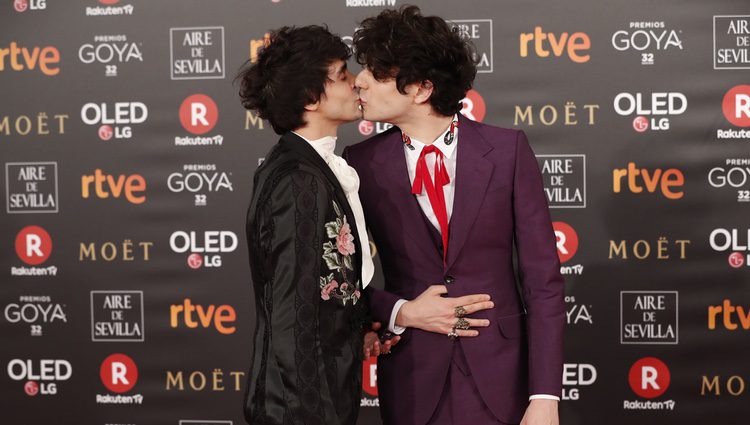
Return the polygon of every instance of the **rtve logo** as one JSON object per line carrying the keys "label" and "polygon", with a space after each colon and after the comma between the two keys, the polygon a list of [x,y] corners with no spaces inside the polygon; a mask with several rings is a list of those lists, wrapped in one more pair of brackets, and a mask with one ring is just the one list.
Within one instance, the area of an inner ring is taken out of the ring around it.
{"label": "rtve logo", "polygon": [[[721,316],[722,319],[721,324],[725,329],[732,331],[737,330],[741,326],[743,330],[750,330],[750,308],[745,309],[741,306],[734,306],[729,299],[724,299],[722,305],[708,306],[708,329],[715,330],[717,326],[717,317]],[[739,325],[734,319],[736,317],[739,321]]]}
{"label": "rtve logo", "polygon": [[[141,204],[146,201],[146,197],[144,193],[146,189],[146,181],[141,175],[135,174],[127,176],[122,174],[116,177],[108,174],[104,174],[101,169],[96,169],[93,175],[83,175],[81,179],[82,197],[87,200],[90,197],[92,192],[96,197],[104,199],[109,197],[118,198],[124,195],[128,202],[135,204]],[[94,190],[90,190],[93,184]]]}
{"label": "rtve logo", "polygon": [[[679,169],[673,168],[663,170],[659,168],[653,171],[644,168],[642,169],[637,168],[635,163],[629,162],[627,168],[613,170],[613,192],[616,193],[623,191],[623,186],[629,191],[636,194],[643,192],[644,187],[649,193],[653,193],[659,188],[663,196],[671,200],[681,199],[685,192],[673,190],[675,188],[681,188],[684,184],[684,175]],[[622,184],[625,177],[627,185]]]}
{"label": "rtve logo", "polygon": [[546,34],[540,26],[536,26],[533,33],[521,33],[519,38],[520,42],[520,57],[529,57],[530,45],[533,41],[533,51],[536,56],[544,58],[549,57],[551,52],[555,57],[560,57],[566,54],[569,59],[576,63],[584,63],[590,61],[590,55],[585,53],[590,49],[591,45],[590,38],[586,33],[580,32],[576,32],[572,34],[565,32],[558,36],[551,32]]}
{"label": "rtve logo", "polygon": [[236,326],[230,326],[236,322],[236,313],[233,307],[229,305],[210,305],[204,308],[203,305],[193,304],[190,298],[185,298],[182,304],[170,305],[170,328],[178,328],[182,322],[189,328],[193,328],[201,327],[206,329],[212,327],[222,334],[226,335],[233,334],[236,330]]}
{"label": "rtve logo", "polygon": [[0,48],[0,72],[5,71],[7,61],[9,68],[14,71],[21,72],[27,70],[33,70],[37,68],[45,75],[50,76],[58,75],[60,70],[58,65],[60,61],[60,54],[58,49],[52,46],[38,47],[34,47],[30,49],[26,47],[21,47],[13,40],[7,48]]}

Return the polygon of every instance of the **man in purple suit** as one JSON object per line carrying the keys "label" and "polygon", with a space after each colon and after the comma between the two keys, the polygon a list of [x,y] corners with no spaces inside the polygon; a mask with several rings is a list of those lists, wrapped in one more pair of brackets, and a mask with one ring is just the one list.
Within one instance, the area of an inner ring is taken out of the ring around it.
{"label": "man in purple suit", "polygon": [[[368,226],[379,249],[385,280],[385,295],[371,298],[371,309],[376,320],[389,324],[389,331],[401,335],[401,341],[389,355],[378,359],[378,380],[382,417],[386,425],[473,425],[496,424],[557,425],[563,361],[564,289],[548,207],[537,162],[523,132],[476,123],[459,114],[460,102],[471,87],[476,71],[472,48],[441,18],[423,16],[415,6],[387,11],[364,21],[354,37],[357,61],[365,68],[356,78],[365,120],[388,122],[396,127],[345,150],[344,157],[359,173],[361,198]],[[451,300],[469,294],[488,294],[492,301],[466,308],[452,304]],[[512,256],[516,248],[520,283],[516,283]],[[474,328],[490,326],[480,332]]]}

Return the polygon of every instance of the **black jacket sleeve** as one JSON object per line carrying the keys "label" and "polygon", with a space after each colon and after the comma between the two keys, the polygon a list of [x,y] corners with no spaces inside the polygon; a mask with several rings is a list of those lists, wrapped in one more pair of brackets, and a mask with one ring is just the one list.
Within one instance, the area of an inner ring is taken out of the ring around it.
{"label": "black jacket sleeve", "polygon": [[321,349],[318,331],[320,289],[318,281],[321,274],[321,259],[325,228],[325,219],[331,202],[328,190],[319,177],[304,171],[295,170],[265,184],[271,184],[268,195],[258,200],[254,228],[248,230],[255,242],[252,246],[259,250],[254,256],[262,272],[263,291],[256,290],[256,296],[262,296],[263,300],[255,304],[264,311],[259,316],[259,327],[255,345],[262,341],[262,347],[256,346],[254,363],[245,408],[245,414],[250,423],[279,425],[290,424],[325,424],[328,400],[322,394],[327,394]]}

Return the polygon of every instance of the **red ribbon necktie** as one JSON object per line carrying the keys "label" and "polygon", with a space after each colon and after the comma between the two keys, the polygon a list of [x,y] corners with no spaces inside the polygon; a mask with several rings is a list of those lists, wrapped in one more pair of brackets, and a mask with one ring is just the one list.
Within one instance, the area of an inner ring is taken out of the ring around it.
{"label": "red ribbon necktie", "polygon": [[[422,150],[417,162],[415,177],[412,188],[412,193],[416,195],[421,194],[423,185],[440,227],[443,245],[443,258],[445,266],[447,257],[448,239],[448,224],[447,209],[445,200],[443,187],[450,182],[450,178],[444,164],[443,155],[439,148],[433,145],[427,145]],[[425,157],[430,153],[435,153],[434,178],[434,184],[429,172]]]}

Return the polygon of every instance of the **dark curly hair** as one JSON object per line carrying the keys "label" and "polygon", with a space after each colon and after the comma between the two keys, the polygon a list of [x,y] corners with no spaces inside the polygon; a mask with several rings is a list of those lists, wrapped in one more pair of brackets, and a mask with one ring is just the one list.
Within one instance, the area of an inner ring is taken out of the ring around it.
{"label": "dark curly hair", "polygon": [[350,50],[339,37],[333,34],[324,26],[311,25],[302,27],[283,27],[271,32],[269,44],[259,50],[256,63],[246,62],[240,70],[235,80],[241,81],[239,93],[242,104],[246,109],[256,111],[260,118],[268,120],[277,134],[282,134],[305,125],[303,117],[306,105],[317,102],[323,94],[328,77],[328,67],[336,60],[348,60],[351,55]]}
{"label": "dark curly hair", "polygon": [[381,81],[395,78],[398,91],[406,95],[405,87],[409,84],[430,80],[434,86],[430,101],[432,107],[439,113],[446,116],[456,114],[461,108],[460,102],[471,87],[476,74],[475,48],[471,43],[460,36],[457,28],[453,28],[442,18],[435,16],[423,16],[417,6],[405,6],[397,10],[388,8],[376,16],[363,20],[360,29],[355,32],[353,42],[357,62],[371,71],[376,80]]}

